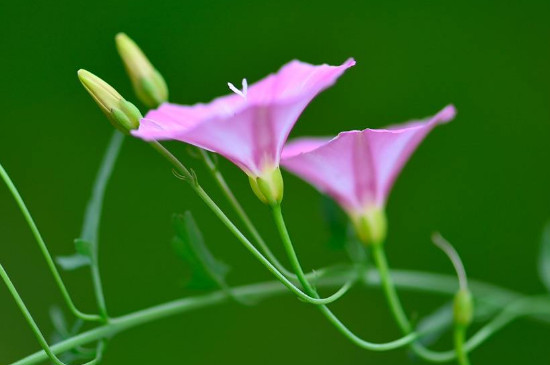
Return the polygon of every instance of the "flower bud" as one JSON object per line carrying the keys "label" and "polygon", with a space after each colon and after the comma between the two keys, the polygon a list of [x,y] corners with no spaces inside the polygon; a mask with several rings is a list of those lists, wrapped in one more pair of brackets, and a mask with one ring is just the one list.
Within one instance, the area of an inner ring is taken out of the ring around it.
{"label": "flower bud", "polygon": [[383,209],[376,207],[371,207],[360,214],[352,215],[352,221],[359,239],[366,245],[377,244],[382,244],[386,238],[387,230],[387,222],[385,213]]}
{"label": "flower bud", "polygon": [[280,203],[282,201],[284,188],[283,179],[279,168],[278,167],[258,177],[249,176],[249,180],[252,190],[259,199],[266,204],[273,205]]}
{"label": "flower bud", "polygon": [[165,81],[161,74],[156,70],[142,51],[133,40],[123,33],[118,33],[115,38],[118,51],[124,63],[127,72],[131,80],[135,92],[140,101],[150,108],[156,107],[168,100],[168,89]]}
{"label": "flower bud", "polygon": [[473,301],[471,293],[468,289],[459,289],[454,298],[454,304],[453,308],[455,325],[460,326],[466,327],[472,322],[474,309]]}
{"label": "flower bud", "polygon": [[127,134],[130,130],[137,129],[142,118],[140,111],[131,103],[127,101],[112,87],[100,78],[85,70],[82,69],[78,71],[78,76],[82,84],[108,118],[114,127]]}

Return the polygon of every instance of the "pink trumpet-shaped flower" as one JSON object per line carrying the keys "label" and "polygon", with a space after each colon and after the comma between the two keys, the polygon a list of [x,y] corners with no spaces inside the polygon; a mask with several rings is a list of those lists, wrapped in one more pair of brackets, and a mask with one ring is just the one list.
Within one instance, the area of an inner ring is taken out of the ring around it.
{"label": "pink trumpet-shaped flower", "polygon": [[333,84],[344,71],[356,63],[352,58],[339,66],[320,65],[316,66],[296,61],[292,61],[281,68],[276,74],[272,74],[250,86],[243,79],[243,91],[230,84],[230,89],[235,93],[218,98],[207,104],[198,104],[187,106],[164,103],[158,109],[150,111],[141,121],[139,129],[131,133],[135,136],[147,140],[177,140],[218,153],[235,163],[250,176],[255,178],[271,172],[279,166],[281,152],[289,133],[307,104],[320,92]]}
{"label": "pink trumpet-shaped flower", "polygon": [[284,147],[281,163],[283,167],[302,178],[335,199],[350,216],[356,225],[360,238],[367,242],[383,239],[385,228],[384,207],[394,181],[411,155],[424,138],[436,125],[450,121],[456,114],[454,106],[449,105],[434,116],[420,121],[414,121],[384,129],[371,129],[343,132],[334,138],[303,138],[291,141]]}

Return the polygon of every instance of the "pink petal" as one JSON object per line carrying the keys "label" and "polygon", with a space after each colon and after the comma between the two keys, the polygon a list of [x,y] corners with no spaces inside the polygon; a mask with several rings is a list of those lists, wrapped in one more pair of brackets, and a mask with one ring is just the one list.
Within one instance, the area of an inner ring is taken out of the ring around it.
{"label": "pink petal", "polygon": [[419,144],[434,126],[451,120],[456,112],[453,106],[448,106],[434,116],[422,121],[415,121],[386,129],[343,132],[333,139],[315,139],[307,138],[289,142],[285,147],[281,164],[287,169],[334,198],[347,210],[353,212],[360,212],[370,206],[384,206],[394,181],[406,162]]}
{"label": "pink petal", "polygon": [[344,71],[355,64],[354,60],[350,59],[340,66],[321,65],[317,66],[297,61],[293,61],[282,67],[277,74],[270,75],[249,87],[246,98],[236,94],[232,94],[218,98],[207,104],[198,104],[191,106],[181,106],[167,103],[148,113],[142,121],[139,130],[131,132],[134,136],[147,140],[174,139],[216,152],[224,156],[236,164],[249,174],[259,176],[264,168],[278,166],[282,149],[290,131],[307,104],[320,92],[333,84]]}

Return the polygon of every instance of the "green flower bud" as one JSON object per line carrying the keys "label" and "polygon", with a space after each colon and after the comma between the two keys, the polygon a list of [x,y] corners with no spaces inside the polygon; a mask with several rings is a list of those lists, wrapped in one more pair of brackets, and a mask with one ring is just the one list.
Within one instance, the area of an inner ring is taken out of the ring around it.
{"label": "green flower bud", "polygon": [[259,199],[266,204],[273,205],[280,203],[282,201],[284,188],[283,179],[279,168],[278,167],[272,170],[259,177],[249,176],[249,180],[252,190]]}
{"label": "green flower bud", "polygon": [[385,213],[383,209],[376,207],[371,207],[360,214],[352,215],[352,221],[359,239],[366,245],[374,244],[375,245],[383,243],[386,237],[387,231],[387,221]]}
{"label": "green flower bud", "polygon": [[461,289],[455,294],[454,301],[454,308],[453,306],[454,314],[454,321],[456,325],[466,327],[472,322],[474,309],[473,300],[471,293],[468,289]]}
{"label": "green flower bud", "polygon": [[85,70],[82,69],[78,71],[78,76],[82,84],[108,118],[114,127],[127,134],[130,130],[137,129],[142,118],[140,111],[131,103],[127,101],[112,87],[100,78]]}
{"label": "green flower bud", "polygon": [[118,51],[124,63],[127,72],[131,80],[135,92],[138,98],[148,107],[153,108],[168,100],[168,89],[165,81],[161,74],[156,70],[142,51],[133,40],[123,33],[118,33],[115,38]]}

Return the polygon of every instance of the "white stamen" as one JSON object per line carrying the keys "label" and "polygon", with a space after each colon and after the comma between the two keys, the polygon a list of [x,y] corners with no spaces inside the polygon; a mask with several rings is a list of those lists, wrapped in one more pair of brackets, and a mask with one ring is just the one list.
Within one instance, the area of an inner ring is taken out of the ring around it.
{"label": "white stamen", "polygon": [[236,88],[232,83],[228,82],[228,85],[229,89],[238,95],[246,99],[247,97],[248,86],[246,78],[243,78],[242,83],[242,91]]}
{"label": "white stamen", "polygon": [[456,271],[459,281],[459,285],[461,289],[467,289],[468,286],[466,273],[462,262],[458,253],[454,247],[444,238],[437,232],[432,235],[432,240],[434,244],[438,247],[448,256],[452,263]]}
{"label": "white stamen", "polygon": [[246,98],[248,89],[248,86],[246,78],[243,78],[242,83],[242,92],[245,98]]}

